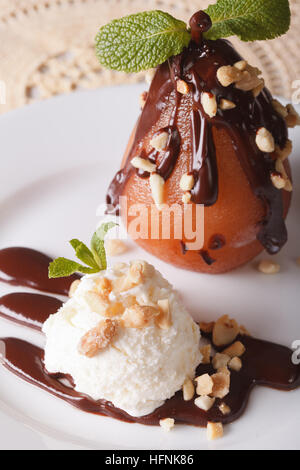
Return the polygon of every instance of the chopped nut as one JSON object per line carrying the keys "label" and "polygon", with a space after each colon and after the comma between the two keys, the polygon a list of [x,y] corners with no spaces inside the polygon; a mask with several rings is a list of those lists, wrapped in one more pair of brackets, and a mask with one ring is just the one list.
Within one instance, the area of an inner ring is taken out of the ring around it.
{"label": "chopped nut", "polygon": [[[285,169],[283,161],[281,159],[277,159],[276,162],[276,171],[283,179],[285,183],[284,187],[282,188],[285,189],[287,191],[292,191],[293,189],[292,183],[291,182],[288,177],[287,173]],[[272,174],[271,177],[272,179]]]}
{"label": "chopped nut", "polygon": [[221,368],[226,367],[229,361],[230,361],[230,357],[228,355],[220,353],[215,353],[217,354],[213,357],[212,362],[214,369],[217,370]]}
{"label": "chopped nut", "polygon": [[164,198],[164,188],[165,182],[163,178],[159,175],[156,173],[152,173],[150,177],[150,185],[153,199],[156,205],[158,210],[161,210],[161,205],[163,204]]}
{"label": "chopped nut", "polygon": [[216,322],[200,322],[199,327],[200,325],[200,330],[205,333],[212,333],[215,323]]}
{"label": "chopped nut", "polygon": [[197,397],[194,401],[194,404],[199,408],[205,411],[207,411],[211,409],[215,402],[215,398],[214,398],[207,396],[199,396],[201,397]]}
{"label": "chopped nut", "polygon": [[272,103],[273,107],[276,112],[281,116],[284,118],[286,118],[288,116],[288,112],[285,106],[282,105],[278,100],[274,99],[273,98]]}
{"label": "chopped nut", "polygon": [[211,393],[213,397],[219,398],[223,398],[229,393],[230,387],[230,374],[226,372],[222,371],[212,375],[211,378],[213,382],[213,389]]}
{"label": "chopped nut", "polygon": [[300,125],[300,117],[296,110],[295,109],[292,104],[288,104],[286,107],[288,115],[285,118],[287,126],[290,128],[294,128],[296,126]]}
{"label": "chopped nut", "polygon": [[155,272],[155,270],[153,266],[145,261],[133,261],[130,266],[129,273],[130,279],[134,281],[135,283],[139,284],[148,279],[152,278]]}
{"label": "chopped nut", "polygon": [[185,192],[183,196],[182,197],[182,201],[184,204],[188,204],[191,200],[191,193],[189,192]]}
{"label": "chopped nut", "polygon": [[119,316],[123,314],[126,307],[120,302],[110,303],[109,307],[106,312],[106,316],[112,317],[117,316]]}
{"label": "chopped nut", "polygon": [[229,100],[225,99],[221,99],[220,102],[220,109],[223,110],[227,110],[234,109],[236,106],[236,104]]}
{"label": "chopped nut", "polygon": [[262,127],[257,131],[256,136],[256,143],[258,148],[263,152],[270,153],[274,152],[275,148],[275,144],[274,139],[272,135],[266,128]]}
{"label": "chopped nut", "polygon": [[73,297],[76,291],[79,286],[81,281],[80,280],[77,280],[73,281],[70,287],[69,292],[69,297]]}
{"label": "chopped nut", "polygon": [[178,80],[177,83],[177,91],[180,93],[185,95],[189,93],[190,89],[189,90],[189,86],[185,81],[181,80]]}
{"label": "chopped nut", "polygon": [[156,72],[156,68],[151,69],[147,70],[146,74],[145,75],[145,79],[146,83],[150,85],[151,84]]}
{"label": "chopped nut", "polygon": [[148,160],[140,157],[134,157],[131,161],[131,163],[133,167],[146,172],[152,173],[156,171],[156,165],[152,163]]}
{"label": "chopped nut", "polygon": [[239,341],[237,341],[223,351],[223,354],[225,354],[229,356],[231,358],[235,357],[239,357],[243,355],[245,351],[246,350],[244,345]]}
{"label": "chopped nut", "polygon": [[127,251],[127,247],[124,242],[118,239],[108,239],[107,241],[106,239],[105,246],[107,255],[111,257],[120,255],[126,252]]}
{"label": "chopped nut", "polygon": [[241,71],[244,71],[246,69],[247,65],[247,61],[243,60],[241,60],[237,62],[234,65],[234,67]]}
{"label": "chopped nut", "polygon": [[168,142],[169,136],[167,132],[161,132],[153,137],[150,142],[150,145],[154,148],[159,151],[160,150],[164,150]]}
{"label": "chopped nut", "polygon": [[223,437],[223,427],[222,423],[216,423],[208,422],[207,427],[207,439],[211,441],[211,440],[215,440],[219,438]]}
{"label": "chopped nut", "polygon": [[259,263],[258,268],[258,269],[261,273],[268,274],[276,274],[280,272],[280,266],[278,263],[268,260],[263,260]]}
{"label": "chopped nut", "polygon": [[292,152],[293,146],[292,141],[289,139],[287,139],[286,143],[284,148],[282,149],[278,146],[275,147],[275,155],[276,159],[278,159],[282,161],[282,162],[286,160]]}
{"label": "chopped nut", "polygon": [[211,360],[211,345],[209,344],[205,346],[204,345],[201,349],[200,347],[200,352],[202,355],[203,356],[201,364],[210,364]]}
{"label": "chopped nut", "polygon": [[195,391],[194,385],[191,379],[187,378],[183,385],[183,395],[184,401],[189,401],[194,397]]}
{"label": "chopped nut", "polygon": [[123,296],[122,300],[124,307],[127,308],[137,304],[137,300],[135,296],[131,295],[128,295],[124,297]]}
{"label": "chopped nut", "polygon": [[86,356],[90,358],[95,356],[98,353],[106,348],[111,342],[116,333],[117,327],[117,322],[113,321],[109,319],[106,319],[99,322],[97,326],[86,333],[82,338],[79,344],[78,349],[79,353]]}
{"label": "chopped nut", "polygon": [[237,336],[239,332],[239,326],[234,319],[229,319],[228,315],[224,315],[216,322],[213,328],[213,343],[217,346],[224,346],[233,342]]}
{"label": "chopped nut", "polygon": [[282,174],[277,172],[272,172],[271,175],[271,180],[274,187],[279,190],[284,189],[286,185],[286,181]]}
{"label": "chopped nut", "polygon": [[191,174],[186,173],[181,177],[180,184],[180,188],[184,191],[190,191],[194,187],[195,179],[194,181],[194,176]]}
{"label": "chopped nut", "polygon": [[175,420],[171,418],[164,418],[166,419],[161,419],[159,422],[160,425],[164,431],[169,432],[173,427],[174,429],[175,424]]}
{"label": "chopped nut", "polygon": [[259,85],[252,89],[252,92],[255,98],[262,92],[265,86],[265,82],[264,79],[261,79],[261,83]]}
{"label": "chopped nut", "polygon": [[201,396],[205,395],[209,395],[212,393],[214,384],[212,379],[208,374],[204,374],[194,379],[197,383],[196,393]]}
{"label": "chopped nut", "polygon": [[251,335],[244,325],[241,325],[240,327],[239,334],[242,335],[251,337]]}
{"label": "chopped nut", "polygon": [[135,305],[126,309],[122,317],[122,324],[124,328],[143,328],[149,325],[152,320],[161,313],[157,308],[150,306],[145,306]]}
{"label": "chopped nut", "polygon": [[171,327],[172,325],[172,321],[170,307],[169,301],[168,299],[158,300],[157,304],[160,311],[160,314],[156,317],[155,321],[157,326],[162,329],[167,329]]}
{"label": "chopped nut", "polygon": [[225,87],[226,87],[238,81],[242,78],[242,72],[235,67],[229,66],[221,66],[217,71],[217,78],[221,85]]}
{"label": "chopped nut", "polygon": [[101,295],[101,293],[98,293],[93,291],[89,291],[84,294],[84,296],[85,300],[92,311],[94,312],[105,316],[109,307],[109,302],[105,294]]}
{"label": "chopped nut", "polygon": [[215,95],[213,93],[203,92],[201,96],[201,103],[205,112],[208,116],[212,118],[212,117],[216,116],[217,112],[217,103]]}
{"label": "chopped nut", "polygon": [[229,361],[228,366],[230,369],[235,371],[238,372],[241,370],[242,366],[242,362],[240,358],[238,357],[234,357]]}
{"label": "chopped nut", "polygon": [[144,91],[146,92],[141,93],[140,98],[140,105],[141,109],[143,109],[146,103],[148,96],[148,92]]}
{"label": "chopped nut", "polygon": [[231,411],[230,407],[226,404],[223,402],[219,405],[219,409],[223,415],[228,415]]}

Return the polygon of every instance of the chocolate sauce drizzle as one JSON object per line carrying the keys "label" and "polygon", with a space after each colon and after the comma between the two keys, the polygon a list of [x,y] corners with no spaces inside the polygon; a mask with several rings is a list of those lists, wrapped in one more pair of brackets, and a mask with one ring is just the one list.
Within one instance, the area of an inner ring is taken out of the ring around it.
{"label": "chocolate sauce drizzle", "polygon": [[[283,193],[274,187],[269,176],[275,170],[275,162],[269,154],[261,152],[255,144],[256,131],[261,127],[266,127],[273,135],[276,143],[281,149],[285,146],[287,139],[287,127],[284,120],[272,107],[272,97],[266,87],[255,99],[252,93],[239,90],[233,85],[225,88],[217,81],[217,69],[224,65],[232,65],[242,59],[227,40],[210,41],[203,38],[202,33],[208,30],[211,24],[209,17],[203,12],[198,12],[190,20],[192,39],[188,47],[179,55],[170,59],[159,67],[151,85],[146,103],[139,119],[133,144],[126,161],[124,168],[117,173],[108,190],[107,203],[110,207],[108,212],[118,212],[120,196],[124,190],[133,170],[131,163],[132,158],[143,151],[143,141],[157,122],[169,102],[174,101],[174,108],[170,122],[173,137],[169,139],[167,147],[159,156],[163,158],[159,165],[158,172],[167,180],[171,175],[181,152],[181,141],[178,129],[178,115],[182,97],[177,91],[176,81],[179,77],[189,84],[192,103],[191,124],[191,146],[193,154],[190,165],[190,170],[194,175],[196,183],[192,193],[192,201],[207,206],[215,204],[218,198],[218,171],[214,138],[214,129],[225,129],[231,138],[233,147],[254,193],[264,203],[266,215],[260,224],[257,238],[270,254],[276,254],[287,241],[287,232],[284,220]],[[201,106],[201,92],[213,93],[219,103],[222,98],[232,101],[236,104],[236,108],[224,112],[218,107],[217,115],[210,119]],[[150,153],[147,158],[153,157]],[[175,94],[175,100],[171,97]],[[157,154],[155,160],[159,159]]]}
{"label": "chocolate sauce drizzle", "polygon": [[[124,411],[114,407],[112,403],[103,400],[95,401],[89,397],[79,393],[75,390],[73,381],[70,376],[61,374],[50,374],[45,370],[43,361],[44,351],[30,343],[16,338],[0,338],[1,361],[4,367],[22,379],[42,389],[77,408],[86,412],[107,416],[128,422],[135,422],[148,425],[158,425],[160,419],[171,417],[178,422],[200,426],[206,426],[207,421],[229,423],[237,419],[245,410],[251,390],[257,385],[262,385],[286,391],[293,390],[300,386],[300,366],[292,364],[292,352],[289,348],[246,336],[241,336],[237,338],[245,345],[246,351],[242,358],[243,366],[240,372],[231,371],[231,381],[230,392],[223,400],[217,399],[213,407],[207,413],[195,406],[193,399],[185,402],[181,391],[149,415],[137,418],[129,415]],[[37,294],[25,293],[14,293],[0,298],[0,316],[35,329],[40,329],[43,322],[61,306],[61,302],[55,298]],[[7,250],[5,258],[8,266],[20,266],[20,272],[14,269],[14,284],[26,285],[24,275],[24,262],[33,263],[38,259],[45,259],[45,255],[36,251],[18,248]],[[35,267],[35,275],[43,280],[47,274],[47,267],[45,263],[38,263]],[[212,374],[215,372],[211,365],[200,365],[197,369],[197,376],[206,373]],[[228,415],[223,415],[219,409],[220,402],[226,403],[232,409]],[[70,279],[64,281],[71,283]],[[40,285],[44,288],[44,282]]]}

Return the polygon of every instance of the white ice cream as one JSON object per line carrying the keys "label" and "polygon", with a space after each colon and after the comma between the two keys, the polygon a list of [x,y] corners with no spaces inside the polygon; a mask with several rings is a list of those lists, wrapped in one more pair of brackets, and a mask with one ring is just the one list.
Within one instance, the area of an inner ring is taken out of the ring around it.
{"label": "white ice cream", "polygon": [[139,305],[156,305],[158,300],[169,299],[172,323],[168,329],[160,329],[154,322],[143,328],[129,328],[119,327],[111,345],[91,358],[79,353],[78,346],[82,337],[105,317],[93,310],[86,299],[86,294],[96,288],[98,279],[103,276],[113,281],[125,275],[129,269],[128,265],[122,265],[98,274],[84,277],[72,298],[56,314],[51,316],[44,325],[43,330],[46,335],[45,360],[46,369],[51,373],[59,373],[70,374],[73,378],[77,391],[89,395],[95,400],[105,399],[133,416],[142,416],[150,413],[163,404],[165,400],[172,397],[182,386],[187,377],[193,378],[197,365],[202,361],[199,347],[200,335],[199,328],[180,302],[176,293],[160,273],[152,269],[152,274],[141,284],[118,294],[110,293],[110,301],[122,301],[130,295],[135,297]]}

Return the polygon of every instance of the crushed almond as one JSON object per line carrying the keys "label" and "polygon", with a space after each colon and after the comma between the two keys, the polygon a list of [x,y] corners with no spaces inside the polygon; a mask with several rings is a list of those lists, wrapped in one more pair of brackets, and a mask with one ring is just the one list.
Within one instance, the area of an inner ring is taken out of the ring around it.
{"label": "crushed almond", "polygon": [[292,141],[289,139],[287,139],[286,143],[283,149],[282,149],[278,146],[275,147],[275,151],[274,154],[275,158],[281,160],[281,161],[285,161],[290,155],[292,153],[293,147]]}
{"label": "crushed almond", "polygon": [[240,358],[238,357],[234,357],[229,361],[228,366],[230,369],[235,371],[238,372],[241,370],[242,366],[242,362]]}
{"label": "crushed almond", "polygon": [[241,90],[246,91],[252,91],[255,97],[259,95],[262,90],[264,86],[264,79],[259,77],[262,72],[257,68],[252,66],[247,63],[246,67],[242,72],[241,78],[235,83],[235,87]]}
{"label": "crushed almond", "polygon": [[135,157],[131,160],[131,164],[134,168],[147,172],[152,173],[156,171],[156,165],[152,163],[148,160],[140,157]]}
{"label": "crushed almond", "polygon": [[69,296],[70,298],[73,297],[80,284],[81,281],[80,280],[77,280],[73,281],[70,287],[69,292]]}
{"label": "crushed almond", "polygon": [[239,334],[242,335],[251,337],[251,335],[249,331],[248,331],[244,325],[240,325],[240,327]]}
{"label": "crushed almond", "polygon": [[78,348],[79,353],[88,357],[91,358],[109,346],[113,339],[116,334],[117,328],[118,323],[109,319],[101,320],[98,325],[94,328],[88,331],[81,339]]}
{"label": "crushed almond", "polygon": [[285,183],[284,189],[287,191],[292,191],[293,188],[292,185],[291,181],[290,181],[286,171],[284,165],[283,161],[281,159],[277,159],[276,162],[276,171],[281,175],[285,182]]}
{"label": "crushed almond", "polygon": [[256,135],[256,139],[255,140],[258,148],[263,152],[270,153],[274,152],[275,148],[275,143],[274,139],[272,135],[266,128],[262,127],[257,131]]}
{"label": "crushed almond", "polygon": [[244,345],[239,341],[237,341],[223,351],[223,354],[225,354],[229,356],[231,358],[236,357],[240,357],[245,353],[246,349]]}
{"label": "crushed almond", "polygon": [[288,112],[285,106],[282,105],[277,99],[273,99],[272,101],[272,105],[274,109],[278,114],[284,118],[286,118],[288,116]]}
{"label": "crushed almond", "polygon": [[241,60],[237,62],[234,65],[234,67],[241,71],[244,71],[246,69],[247,65],[247,61],[245,60]]}
{"label": "crushed almond", "polygon": [[263,260],[259,263],[258,268],[258,269],[261,273],[270,275],[279,273],[280,271],[280,265],[277,263],[273,261],[267,260]]}
{"label": "crushed almond", "polygon": [[189,93],[190,89],[189,90],[189,86],[183,79],[182,81],[181,79],[177,81],[177,91],[182,94],[185,95]]}
{"label": "crushed almond", "polygon": [[171,327],[172,325],[172,319],[169,301],[168,299],[157,300],[159,301],[157,303],[160,313],[155,319],[155,322],[158,327],[162,329],[167,329]]}
{"label": "crushed almond", "polygon": [[187,174],[182,175],[180,182],[180,188],[184,191],[189,191],[193,189],[195,183],[194,176],[191,174],[185,173]]}
{"label": "crushed almond", "polygon": [[219,409],[223,415],[228,415],[231,411],[230,407],[226,404],[223,402],[219,405]]}
{"label": "crushed almond", "polygon": [[186,379],[183,385],[183,395],[184,401],[188,401],[192,400],[195,394],[195,388],[193,383],[191,379],[189,378],[187,379]]}
{"label": "crushed almond", "polygon": [[271,180],[274,187],[279,190],[284,189],[286,185],[286,181],[282,174],[278,172],[272,172],[271,175]]}
{"label": "crushed almond", "polygon": [[168,142],[169,136],[170,135],[166,132],[160,132],[160,133],[156,135],[151,139],[150,144],[152,147],[159,151],[165,149]]}
{"label": "crushed almond", "polygon": [[209,92],[203,92],[201,95],[201,103],[205,112],[208,116],[212,118],[212,117],[216,116],[217,112],[217,102],[216,97],[213,93]]}
{"label": "crushed almond", "polygon": [[213,382],[213,389],[211,393],[212,396],[221,399],[228,395],[230,388],[230,373],[223,371],[219,372],[216,372],[218,373],[212,375],[211,378]]}
{"label": "crushed almond", "polygon": [[88,305],[90,309],[94,312],[105,316],[109,307],[109,302],[107,297],[105,293],[98,292],[98,293],[94,291],[88,291],[84,294],[84,298]]}
{"label": "crushed almond", "polygon": [[216,322],[200,322],[199,327],[200,325],[200,330],[205,333],[212,333],[215,323]]}
{"label": "crushed almond", "polygon": [[188,191],[189,192],[185,192],[182,197],[182,201],[185,205],[186,204],[190,203],[191,199],[191,195],[192,196],[190,192]]}
{"label": "crushed almond", "polygon": [[195,378],[195,380],[197,384],[196,391],[197,395],[203,396],[205,395],[209,395],[212,393],[214,384],[212,378],[208,375],[210,374],[204,374],[200,376]]}
{"label": "crushed almond", "polygon": [[150,176],[150,186],[152,194],[152,197],[156,205],[158,210],[161,210],[161,205],[163,204],[164,200],[164,187],[165,183],[164,179],[160,175],[156,173],[152,173]]}
{"label": "crushed almond", "polygon": [[207,438],[209,441],[218,439],[222,437],[223,437],[224,432],[223,431],[223,427],[222,423],[216,423],[208,422],[207,427]]}
{"label": "crushed almond", "polygon": [[220,102],[220,109],[223,110],[227,110],[234,109],[236,106],[237,105],[233,102],[229,100],[225,99],[221,99]]}
{"label": "crushed almond", "polygon": [[261,83],[254,88],[252,90],[253,95],[255,98],[259,96],[259,95],[263,90],[265,86],[265,82],[264,79],[261,79]]}
{"label": "crushed almond", "polygon": [[172,418],[166,418],[164,419],[160,419],[159,423],[161,427],[164,431],[169,432],[170,430],[174,428],[175,424],[175,420]]}
{"label": "crushed almond", "polygon": [[230,360],[230,356],[225,354],[220,353],[216,353],[212,360],[212,364],[215,370],[218,370],[222,368],[227,366],[227,365]]}
{"label": "crushed almond", "polygon": [[211,360],[211,345],[209,344],[200,348],[200,353],[203,355],[201,363],[204,364],[210,364]]}
{"label": "crushed almond", "polygon": [[117,239],[107,239],[105,243],[105,247],[107,255],[111,257],[118,256],[125,253],[127,251],[127,247],[125,243],[121,240]]}
{"label": "crushed almond", "polygon": [[205,411],[209,411],[211,409],[215,402],[215,398],[207,396],[199,396],[201,397],[197,397],[194,401],[194,404],[199,408]]}
{"label": "crushed almond", "polygon": [[229,66],[222,66],[218,68],[217,73],[217,78],[218,80],[222,86],[227,87],[233,83],[234,83],[238,81],[242,78],[242,73],[238,68],[231,66],[227,65]]}
{"label": "crushed almond", "polygon": [[234,319],[229,319],[228,315],[225,315],[218,319],[218,321],[214,324],[213,331],[213,343],[217,346],[225,346],[233,342],[236,338],[239,332],[239,326]]}
{"label": "crushed almond", "polygon": [[288,104],[286,107],[288,115],[287,115],[285,119],[286,123],[289,128],[293,128],[299,125],[300,125],[300,117],[299,115],[292,104]]}
{"label": "crushed almond", "polygon": [[127,308],[124,313],[121,320],[124,328],[143,328],[149,326],[153,319],[160,314],[159,309],[151,306],[135,305]]}

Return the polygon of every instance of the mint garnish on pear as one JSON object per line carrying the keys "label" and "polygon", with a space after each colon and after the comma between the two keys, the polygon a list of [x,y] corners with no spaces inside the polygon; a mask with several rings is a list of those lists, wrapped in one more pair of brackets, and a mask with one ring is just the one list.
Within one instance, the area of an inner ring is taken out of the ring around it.
{"label": "mint garnish on pear", "polygon": [[107,268],[107,262],[104,244],[105,236],[110,229],[117,225],[112,222],[108,222],[101,225],[94,234],[91,241],[91,250],[84,243],[77,239],[73,239],[69,242],[74,249],[76,256],[79,260],[87,265],[87,267],[77,262],[61,257],[54,260],[49,266],[49,278],[54,278],[67,277],[75,273],[91,274],[99,272]]}
{"label": "mint garnish on pear", "polygon": [[[163,63],[172,56],[179,54],[187,47],[191,39],[191,33],[186,24],[182,21],[176,19],[169,14],[158,10],[140,13],[114,20],[100,29],[96,37],[96,54],[101,64],[105,67],[114,70],[132,73],[153,68]],[[272,39],[287,32],[290,25],[290,10],[288,0],[218,0],[216,4],[210,6],[204,11],[210,16],[212,23],[211,29],[203,35],[208,39],[218,39],[234,35],[245,41]]]}

